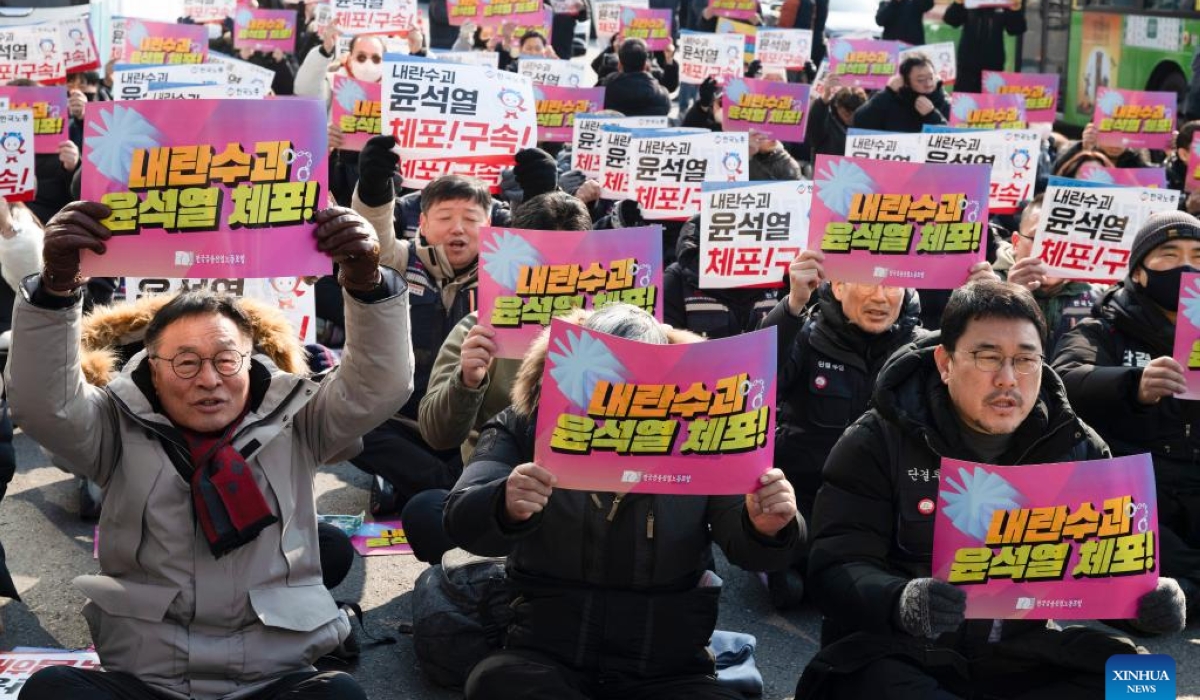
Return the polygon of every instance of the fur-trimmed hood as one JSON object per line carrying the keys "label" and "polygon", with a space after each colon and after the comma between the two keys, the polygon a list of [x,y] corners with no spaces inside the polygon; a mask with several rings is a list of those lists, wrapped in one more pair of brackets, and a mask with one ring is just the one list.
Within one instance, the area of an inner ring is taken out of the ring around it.
{"label": "fur-trimmed hood", "polygon": [[[86,380],[92,385],[103,387],[116,377],[125,363],[143,348],[143,341],[146,327],[157,312],[172,299],[173,295],[156,295],[97,308],[84,319],[81,337],[82,365]],[[308,375],[307,356],[292,326],[279,310],[263,302],[244,297],[238,302],[252,322],[254,337],[254,351],[264,353],[281,371],[301,376]]]}
{"label": "fur-trimmed hood", "polygon": [[[548,325],[529,347],[513,384],[511,398],[514,411],[525,417],[530,417],[535,414],[540,397],[541,381],[549,345],[550,329]],[[665,324],[659,324],[668,339],[668,344],[678,344],[703,342],[704,338],[687,330],[677,329]],[[581,326],[593,311],[577,309],[558,318]]]}

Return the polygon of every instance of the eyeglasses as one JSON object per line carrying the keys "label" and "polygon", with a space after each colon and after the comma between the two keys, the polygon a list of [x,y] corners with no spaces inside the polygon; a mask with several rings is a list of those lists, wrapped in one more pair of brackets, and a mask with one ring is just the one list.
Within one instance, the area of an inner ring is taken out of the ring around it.
{"label": "eyeglasses", "polygon": [[174,357],[150,356],[151,360],[163,360],[169,362],[175,374],[181,379],[191,379],[199,374],[205,361],[211,362],[215,371],[222,376],[228,377],[236,375],[242,367],[245,359],[252,353],[248,352],[243,353],[235,350],[223,350],[210,357],[203,357],[194,352],[188,351],[178,353]]}
{"label": "eyeglasses", "polygon": [[369,58],[373,64],[379,64],[382,60],[382,56],[375,54],[370,55],[363,53],[354,54],[354,60],[359,63],[365,63]]}
{"label": "eyeglasses", "polygon": [[1000,371],[1010,359],[1014,370],[1017,374],[1030,375],[1039,371],[1043,363],[1043,359],[1040,355],[1032,354],[1021,354],[1008,357],[992,351],[963,351],[972,356],[976,368],[982,372],[993,373]]}

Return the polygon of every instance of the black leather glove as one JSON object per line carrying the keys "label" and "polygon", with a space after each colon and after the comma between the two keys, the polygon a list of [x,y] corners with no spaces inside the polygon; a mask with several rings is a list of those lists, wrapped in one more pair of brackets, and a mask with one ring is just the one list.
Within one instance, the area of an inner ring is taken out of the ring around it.
{"label": "black leather glove", "polygon": [[395,198],[395,189],[392,181],[399,168],[399,155],[393,151],[396,145],[394,137],[390,135],[377,135],[368,140],[359,155],[359,178],[357,188],[360,200],[367,206],[380,206]]}
{"label": "black leather glove", "polygon": [[68,204],[50,219],[44,229],[42,282],[50,291],[62,293],[72,292],[87,283],[87,279],[80,275],[80,251],[86,249],[102,255],[106,252],[105,241],[112,237],[112,232],[100,222],[112,214],[110,207],[97,202],[77,201]]}
{"label": "black leather glove", "polygon": [[763,72],[763,65],[761,61],[756,59],[749,63],[745,71],[745,77],[755,79],[759,78]]}
{"label": "black leather glove", "polygon": [[319,212],[314,219],[317,225],[314,235],[317,240],[318,249],[339,265],[338,282],[344,289],[357,292],[368,292],[374,290],[380,282],[379,262],[380,248],[373,230],[367,221],[351,209],[340,207],[331,207]]}

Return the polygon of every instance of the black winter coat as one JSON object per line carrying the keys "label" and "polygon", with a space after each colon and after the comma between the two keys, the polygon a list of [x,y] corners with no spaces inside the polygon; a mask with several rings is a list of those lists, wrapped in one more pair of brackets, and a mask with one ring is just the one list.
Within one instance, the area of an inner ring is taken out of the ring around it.
{"label": "black winter coat", "polygon": [[601,84],[606,88],[604,108],[618,111],[627,116],[662,116],[669,115],[671,108],[670,90],[674,89],[671,85],[678,86],[679,62],[674,62],[664,67],[662,83],[648,72],[619,72],[609,75]]}
{"label": "black winter coat", "polygon": [[811,104],[811,109],[806,131],[806,141],[811,147],[815,154],[835,155],[839,156],[844,155],[847,137],[847,128],[837,117],[834,109],[822,99],[814,99]]}
{"label": "black winter coat", "polygon": [[982,70],[1004,71],[1006,53],[1004,43],[1004,33],[1015,36],[1025,33],[1027,27],[1024,10],[1013,10],[1005,8],[985,8],[966,10],[964,3],[952,2],[945,11],[944,22],[951,27],[963,27],[957,43],[957,67],[955,92],[982,93]]}
{"label": "black winter coat", "polygon": [[814,500],[821,483],[822,469],[831,450],[848,427],[866,411],[879,373],[886,361],[897,349],[927,335],[919,326],[920,302],[913,290],[906,290],[901,313],[896,324],[882,334],[871,335],[850,324],[827,283],[817,291],[818,302],[804,317],[794,317],[788,310],[786,300],[780,302],[764,321],[763,326],[776,326],[779,370],[777,385],[778,414],[775,447],[775,466],[783,470],[796,490],[799,509],[806,518],[811,517]]}
{"label": "black winter coat", "polygon": [[852,125],[857,128],[897,132],[916,133],[921,132],[924,125],[946,125],[951,110],[940,82],[937,87],[930,95],[924,95],[934,104],[934,110],[923,116],[916,110],[915,103],[920,95],[907,87],[903,87],[897,92],[887,88],[880,90],[855,112]]}
{"label": "black winter coat", "polygon": [[1154,464],[1159,512],[1162,576],[1200,578],[1200,403],[1169,397],[1152,406],[1141,405],[1136,399],[1143,369],[1154,358],[1172,355],[1175,327],[1146,296],[1141,295],[1129,280],[1105,293],[1094,309],[1094,318],[1083,320],[1060,339],[1053,366],[1061,375],[1068,395],[1082,418],[1095,427],[1118,456],[1151,452]]}
{"label": "black winter coat", "polygon": [[[829,454],[813,513],[808,586],[827,622],[825,642],[858,631],[889,635],[901,634],[893,622],[900,594],[910,580],[931,576],[934,514],[918,506],[925,499],[936,504],[941,457],[978,461],[979,457],[963,439],[959,420],[933,359],[938,336],[897,353],[879,374],[871,409],[850,428]],[[1036,406],[1013,435],[1010,447],[996,462],[1003,465],[1036,464],[1108,457],[1109,452],[1102,440],[1073,413],[1059,377],[1046,366]],[[1045,626],[1038,622],[1005,621],[1005,636]],[[963,625],[964,637],[975,638],[980,621],[970,620]],[[990,620],[981,631],[986,640]]]}
{"label": "black winter coat", "polygon": [[925,44],[925,35],[923,23],[924,14],[933,8],[935,0],[881,0],[875,18],[876,24],[883,28],[882,39],[903,41],[916,46]]}
{"label": "black winter coat", "polygon": [[742,496],[701,497],[689,496],[622,495],[556,489],[544,510],[522,524],[506,525],[503,513],[506,478],[516,466],[533,460],[535,419],[508,407],[485,425],[474,454],[447,500],[444,523],[455,544],[478,555],[507,556],[507,568],[514,595],[514,619],[507,638],[507,648],[534,649],[572,668],[646,678],[713,673],[713,660],[705,649],[716,623],[719,588],[697,586],[710,562],[710,545],[715,541],[734,564],[750,570],[781,570],[789,564],[793,548],[804,540],[803,524],[796,521],[773,538],[759,536],[750,524]]}

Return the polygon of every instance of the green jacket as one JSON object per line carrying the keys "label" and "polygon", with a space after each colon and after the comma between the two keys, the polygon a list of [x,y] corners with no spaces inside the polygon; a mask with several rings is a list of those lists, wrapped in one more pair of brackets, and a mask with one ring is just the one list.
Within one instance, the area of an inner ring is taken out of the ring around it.
{"label": "green jacket", "polygon": [[494,358],[485,379],[478,388],[472,389],[462,383],[460,367],[462,345],[471,328],[478,324],[478,314],[474,312],[465,317],[453,328],[441,347],[430,374],[427,390],[419,405],[419,428],[422,436],[431,447],[440,450],[460,446],[464,463],[468,461],[473,453],[482,426],[511,403],[510,392],[521,364],[521,359]]}

